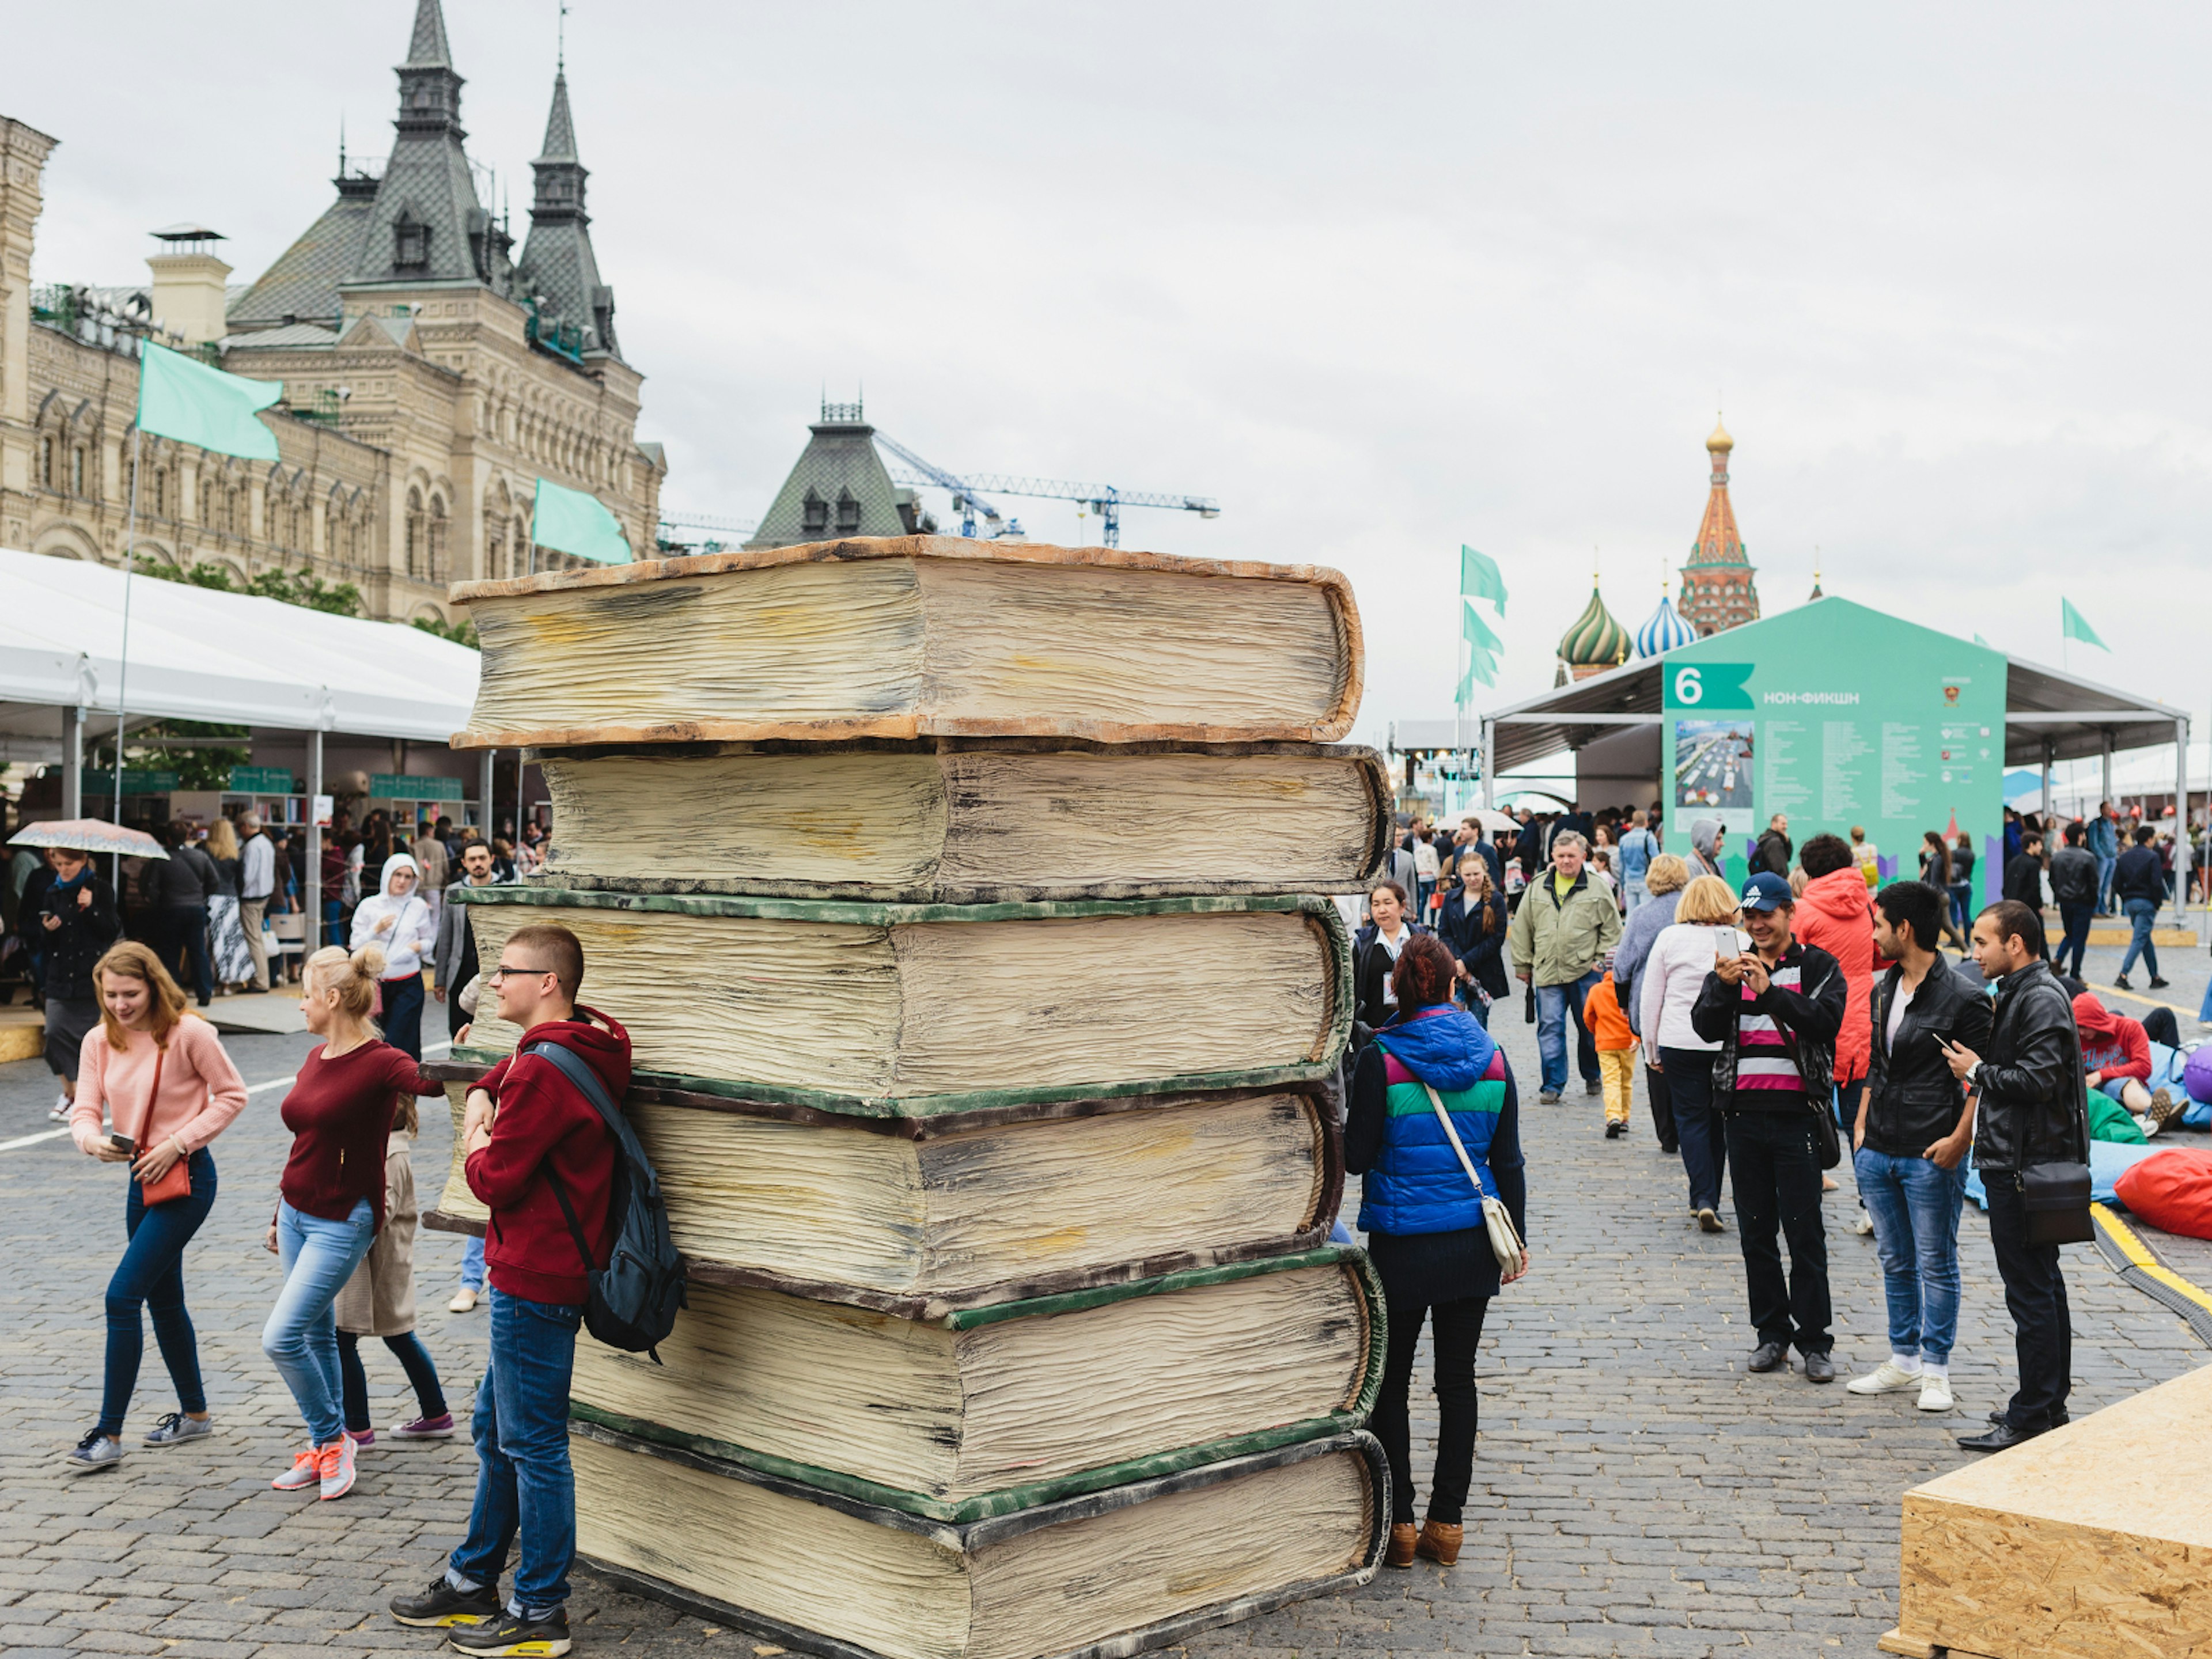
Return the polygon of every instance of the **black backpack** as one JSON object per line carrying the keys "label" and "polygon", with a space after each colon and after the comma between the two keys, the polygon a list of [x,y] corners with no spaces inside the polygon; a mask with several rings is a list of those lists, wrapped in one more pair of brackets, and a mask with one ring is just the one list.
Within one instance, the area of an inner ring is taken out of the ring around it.
{"label": "black backpack", "polygon": [[595,1071],[570,1048],[544,1040],[522,1051],[547,1059],[592,1103],[617,1146],[609,1204],[620,1223],[606,1269],[598,1269],[568,1194],[549,1164],[545,1171],[585,1264],[589,1288],[585,1310],[586,1328],[600,1342],[625,1352],[648,1352],[658,1364],[657,1344],[672,1332],[678,1310],[688,1305],[683,1260],[673,1245],[658,1177],[630,1127]]}

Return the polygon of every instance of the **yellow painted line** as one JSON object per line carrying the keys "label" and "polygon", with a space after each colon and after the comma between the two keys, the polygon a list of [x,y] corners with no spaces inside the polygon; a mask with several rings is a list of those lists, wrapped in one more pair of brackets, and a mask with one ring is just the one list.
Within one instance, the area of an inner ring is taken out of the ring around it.
{"label": "yellow painted line", "polygon": [[2158,1267],[2157,1258],[2133,1231],[2107,1206],[2100,1203],[2092,1203],[2093,1217],[2127,1257],[2132,1265],[2148,1270]]}
{"label": "yellow painted line", "polygon": [[2202,1307],[2212,1310],[2212,1297],[2166,1267],[2157,1265],[2143,1267],[2142,1271]]}

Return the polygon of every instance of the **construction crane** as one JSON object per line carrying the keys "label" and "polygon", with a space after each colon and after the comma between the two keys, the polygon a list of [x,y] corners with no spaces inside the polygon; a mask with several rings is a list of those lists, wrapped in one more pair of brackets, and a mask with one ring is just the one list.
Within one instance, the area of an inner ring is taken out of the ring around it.
{"label": "construction crane", "polygon": [[1214,498],[1169,493],[1123,491],[1115,487],[1017,475],[957,475],[934,465],[878,430],[874,439],[904,465],[890,470],[894,481],[905,485],[941,488],[952,495],[954,508],[962,514],[962,536],[976,537],[979,514],[990,538],[1021,533],[1019,523],[1003,515],[982,492],[1007,495],[1074,501],[1102,518],[1103,545],[1119,546],[1121,511],[1125,507],[1163,508],[1195,513],[1206,520],[1219,516],[1222,508]]}
{"label": "construction crane", "polygon": [[[757,527],[756,521],[702,515],[694,515],[678,518],[661,518],[658,526],[656,539],[659,550],[695,547],[705,551],[717,551],[736,544],[736,539],[752,533]],[[705,539],[696,540],[675,532],[687,531],[709,532]]]}

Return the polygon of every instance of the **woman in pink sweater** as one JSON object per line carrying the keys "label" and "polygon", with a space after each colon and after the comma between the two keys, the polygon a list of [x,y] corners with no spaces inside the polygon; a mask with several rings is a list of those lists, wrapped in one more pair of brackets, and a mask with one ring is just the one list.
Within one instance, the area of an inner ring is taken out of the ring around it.
{"label": "woman in pink sweater", "polygon": [[[71,1473],[89,1472],[115,1465],[124,1455],[119,1438],[143,1352],[142,1307],[149,1309],[157,1343],[178,1392],[179,1410],[165,1415],[143,1437],[146,1446],[170,1445],[211,1432],[181,1269],[182,1254],[212,1207],[217,1176],[209,1146],[245,1106],[246,1087],[210,1024],[185,1012],[185,996],[146,945],[125,941],[107,951],[94,971],[102,1023],[83,1037],[70,1129],[78,1149],[105,1162],[131,1164],[125,1213],[127,1247],[107,1288],[106,1375],[100,1418],[66,1458]],[[164,1201],[146,1202],[145,1188],[157,1184],[182,1159],[188,1172],[188,1191]],[[103,1106],[112,1123],[112,1136],[102,1127]]]}

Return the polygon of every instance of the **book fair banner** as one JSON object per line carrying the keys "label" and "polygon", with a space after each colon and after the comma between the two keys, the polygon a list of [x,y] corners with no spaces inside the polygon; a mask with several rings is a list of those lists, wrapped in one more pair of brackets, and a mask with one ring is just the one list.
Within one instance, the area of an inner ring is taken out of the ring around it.
{"label": "book fair banner", "polygon": [[1785,815],[1794,847],[1824,831],[1848,839],[1855,826],[1875,846],[1881,880],[1917,878],[1924,831],[1968,835],[1977,854],[1976,892],[1995,898],[2001,878],[2006,659],[2002,653],[1832,597],[1741,630],[1727,631],[1668,653],[1664,660],[1662,750],[1667,845],[1687,848],[1692,823],[1703,817],[1721,820],[1724,872],[1740,884],[1757,837],[1777,813]]}

